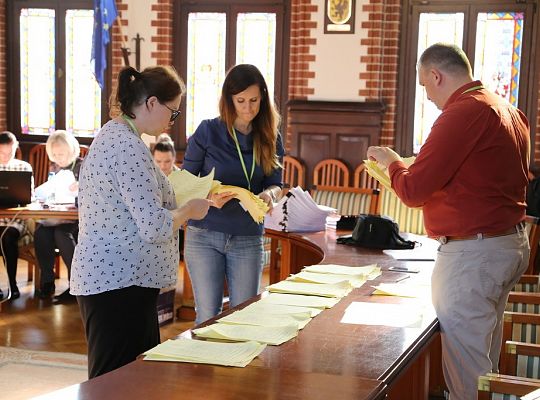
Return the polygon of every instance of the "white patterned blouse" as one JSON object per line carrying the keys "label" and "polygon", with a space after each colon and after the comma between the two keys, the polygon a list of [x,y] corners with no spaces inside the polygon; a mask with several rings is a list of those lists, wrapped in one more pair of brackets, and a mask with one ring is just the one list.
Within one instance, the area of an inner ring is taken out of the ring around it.
{"label": "white patterned blouse", "polygon": [[173,219],[170,210],[177,207],[173,190],[168,180],[154,163],[148,147],[127,125],[111,120],[105,124],[94,140],[83,162],[79,178],[79,239],[72,264],[70,290],[73,295],[90,295],[131,286],[154,288],[168,287],[176,284],[179,257],[178,248],[178,231],[173,232]]}

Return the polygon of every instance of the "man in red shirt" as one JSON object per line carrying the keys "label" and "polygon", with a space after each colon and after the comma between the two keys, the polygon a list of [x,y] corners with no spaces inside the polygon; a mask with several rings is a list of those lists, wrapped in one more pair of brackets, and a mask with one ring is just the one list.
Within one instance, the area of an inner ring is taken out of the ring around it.
{"label": "man in red shirt", "polygon": [[387,147],[369,147],[367,156],[388,168],[394,191],[406,205],[423,208],[426,231],[441,243],[432,277],[432,299],[441,327],[443,350],[443,369],[452,400],[468,400],[477,398],[477,377],[491,371],[497,372],[502,340],[502,318],[509,292],[527,267],[529,256],[528,238],[523,225],[526,207],[525,200],[530,149],[529,124],[523,113],[498,96],[486,90],[480,81],[473,81],[470,63],[462,50],[453,45],[435,44],[422,53],[418,66],[419,83],[425,88],[428,97],[442,112],[432,127],[430,134],[413,164],[407,169],[399,155]]}

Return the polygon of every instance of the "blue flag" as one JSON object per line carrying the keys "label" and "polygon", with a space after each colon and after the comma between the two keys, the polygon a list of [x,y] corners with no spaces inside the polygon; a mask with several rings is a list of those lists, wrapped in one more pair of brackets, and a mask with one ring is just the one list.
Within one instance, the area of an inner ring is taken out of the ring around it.
{"label": "blue flag", "polygon": [[104,71],[107,65],[106,56],[106,47],[110,40],[110,29],[117,16],[117,12],[116,5],[114,0],[94,0],[94,20],[93,35],[91,60],[94,64],[94,73],[97,81],[102,89],[104,86]]}

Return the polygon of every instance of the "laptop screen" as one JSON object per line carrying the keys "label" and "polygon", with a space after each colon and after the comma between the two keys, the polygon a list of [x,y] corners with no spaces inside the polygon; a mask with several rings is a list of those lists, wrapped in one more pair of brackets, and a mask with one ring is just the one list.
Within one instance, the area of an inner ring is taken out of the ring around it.
{"label": "laptop screen", "polygon": [[0,171],[0,207],[10,207],[23,206],[31,202],[31,194],[32,172],[28,171]]}

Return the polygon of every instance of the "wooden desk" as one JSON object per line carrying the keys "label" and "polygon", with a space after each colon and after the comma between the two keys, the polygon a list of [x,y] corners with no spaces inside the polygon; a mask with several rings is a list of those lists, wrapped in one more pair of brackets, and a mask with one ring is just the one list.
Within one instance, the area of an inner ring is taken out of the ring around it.
{"label": "wooden desk", "polygon": [[17,215],[17,218],[24,219],[55,219],[78,220],[78,210],[75,206],[69,205],[55,205],[48,208],[41,204],[37,203],[33,203],[25,207],[7,208],[0,208],[0,218],[11,218]]}
{"label": "wooden desk", "polygon": [[[140,359],[113,372],[51,394],[50,399],[84,399],[124,397],[128,398],[237,399],[358,399],[370,400],[383,398],[405,400],[427,399],[428,393],[442,384],[440,358],[440,340],[438,323],[432,311],[427,312],[418,327],[403,328],[342,323],[345,310],[354,302],[389,303],[418,306],[415,299],[371,295],[373,288],[368,284],[355,290],[331,309],[326,310],[316,317],[299,333],[298,337],[279,346],[268,346],[261,355],[245,368],[237,368],[208,365],[149,362]],[[275,233],[282,246],[289,246],[290,260],[281,260],[281,266],[293,272],[299,269],[298,262],[309,258],[350,265],[363,265],[377,262],[385,271],[374,283],[398,281],[405,274],[388,271],[388,267],[405,264],[379,252],[335,244],[336,231],[303,235]],[[426,268],[430,268],[433,262],[426,262]],[[254,298],[237,308],[258,299]],[[181,335],[189,337],[190,331]]]}

